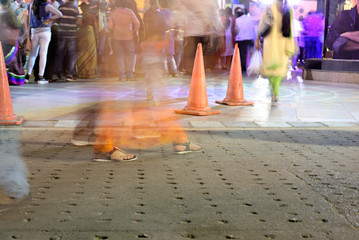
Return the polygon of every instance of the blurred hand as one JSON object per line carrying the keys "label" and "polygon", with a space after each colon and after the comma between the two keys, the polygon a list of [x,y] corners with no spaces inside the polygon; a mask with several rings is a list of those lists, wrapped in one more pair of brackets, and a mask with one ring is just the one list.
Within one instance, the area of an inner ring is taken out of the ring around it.
{"label": "blurred hand", "polygon": [[351,32],[346,32],[341,34],[340,36],[343,37],[356,41],[359,39],[359,31],[355,31]]}
{"label": "blurred hand", "polygon": [[51,19],[50,18],[48,19],[43,21],[43,24],[46,25],[50,23]]}
{"label": "blurred hand", "polygon": [[261,46],[260,48],[260,40],[258,37],[255,42],[255,48],[256,50],[260,50]]}

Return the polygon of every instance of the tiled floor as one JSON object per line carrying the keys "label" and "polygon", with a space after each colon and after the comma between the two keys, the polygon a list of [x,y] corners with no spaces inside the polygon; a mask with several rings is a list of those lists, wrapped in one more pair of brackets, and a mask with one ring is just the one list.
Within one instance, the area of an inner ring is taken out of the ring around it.
{"label": "tiled floor", "polygon": [[[263,125],[280,125],[281,121],[285,127],[288,122],[346,122],[350,124],[359,122],[359,84],[352,84],[306,81],[300,78],[300,72],[293,72],[287,80],[282,82],[278,103],[271,103],[268,80],[263,78],[251,78],[243,75],[244,98],[249,101],[254,101],[254,106],[236,106],[232,107],[216,104],[214,100],[223,100],[226,96],[228,81],[228,72],[219,71],[207,74],[206,79],[208,103],[213,110],[221,110],[221,114],[206,116],[196,116],[180,115],[179,117],[183,122],[194,121],[220,121],[235,125],[239,122],[259,122]],[[12,101],[15,115],[24,116],[27,121],[62,120],[77,120],[81,119],[80,111],[104,100],[112,100],[117,101],[119,106],[124,105],[137,104],[146,101],[146,93],[144,80],[140,79],[135,82],[119,82],[114,79],[98,79],[94,80],[81,80],[77,82],[69,82],[52,83],[45,85],[30,84],[22,86],[11,86]],[[171,109],[183,109],[187,104],[187,99],[189,91],[191,76],[182,76],[178,78],[166,78],[166,84],[160,89],[156,89],[155,95],[160,96],[159,101]],[[75,121],[58,122],[56,126],[73,125]]]}
{"label": "tiled floor", "polygon": [[100,163],[91,161],[93,149],[89,146],[81,147],[71,145],[69,140],[74,133],[70,130],[61,130],[53,128],[11,128],[2,132],[9,149],[0,144],[1,159],[0,174],[5,166],[16,166],[22,158],[29,168],[30,195],[16,204],[2,206],[0,200],[0,240],[16,239],[25,240],[130,240],[135,239],[170,240],[223,240],[228,239],[265,240],[271,239],[286,240],[312,239],[319,240],[357,240],[359,235],[358,174],[359,131],[350,129],[295,129],[291,128],[271,129],[256,129],[213,131],[191,131],[191,139],[205,147],[205,152],[185,155],[173,154],[171,144],[149,149],[131,149],[138,157],[138,161],[123,163]]}
{"label": "tiled floor", "polygon": [[[206,116],[177,115],[182,125],[189,129],[189,139],[205,148],[204,152],[185,155],[174,154],[172,144],[163,145],[148,149],[125,149],[138,156],[138,161],[126,163],[104,163],[92,162],[93,146],[73,146],[70,140],[78,133],[69,128],[89,125],[94,119],[82,120],[89,111],[94,109],[104,100],[115,100],[114,111],[120,113],[110,124],[125,125],[126,110],[147,102],[143,79],[136,82],[118,82],[113,79],[87,80],[71,83],[62,82],[44,85],[11,86],[12,101],[16,115],[24,115],[26,120],[21,127],[0,127],[0,171],[5,176],[14,176],[14,168],[27,166],[29,171],[30,195],[21,201],[2,206],[0,194],[0,239],[46,240],[65,239],[160,239],[200,239],[207,240],[230,239],[322,239],[357,240],[359,221],[358,193],[359,85],[304,81],[299,77],[283,82],[278,103],[271,103],[268,82],[263,78],[256,79],[244,77],[244,95],[246,99],[254,101],[254,106],[242,106],[232,107],[215,104],[215,100],[222,100],[226,95],[228,74],[221,72],[207,74],[207,89],[209,105],[213,110],[222,110],[221,114]],[[166,87],[156,89],[156,93],[168,95],[159,100],[161,104],[171,109],[183,109],[187,102],[190,78],[183,76],[179,78],[168,78]]]}

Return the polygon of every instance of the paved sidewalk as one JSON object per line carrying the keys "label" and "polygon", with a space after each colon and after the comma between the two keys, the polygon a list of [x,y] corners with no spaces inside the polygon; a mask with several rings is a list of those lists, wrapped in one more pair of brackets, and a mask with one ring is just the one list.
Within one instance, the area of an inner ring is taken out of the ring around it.
{"label": "paved sidewalk", "polygon": [[[359,85],[304,81],[294,73],[290,80],[283,82],[278,103],[270,103],[268,80],[245,77],[243,81],[245,99],[254,101],[256,105],[231,107],[215,104],[215,100],[222,100],[226,94],[228,74],[223,72],[206,74],[209,105],[213,109],[222,110],[221,114],[209,116],[199,116],[177,115],[188,132],[191,140],[204,146],[205,152],[186,155],[174,155],[171,144],[148,149],[128,149],[139,157],[137,161],[128,163],[92,163],[93,147],[77,147],[70,144],[76,126],[87,127],[90,121],[83,120],[85,109],[91,109],[103,100],[115,100],[120,107],[146,102],[146,96],[143,80],[132,82],[119,82],[114,79],[87,80],[71,83],[63,82],[44,85],[11,86],[12,101],[15,114],[24,116],[26,120],[23,125],[15,127],[0,127],[1,138],[0,163],[12,160],[3,157],[11,154],[28,165],[31,194],[24,200],[9,204],[1,204],[6,200],[0,195],[0,240],[18,239],[25,240],[128,240],[135,239],[180,240],[193,239],[210,240],[233,239],[258,240],[278,239],[359,240]],[[158,89],[158,93],[167,93],[160,102],[172,109],[181,109],[186,105],[191,77],[182,76],[178,78],[168,78],[166,88]],[[119,116],[115,123],[120,127],[124,124]]]}
{"label": "paved sidewalk", "polygon": [[211,240],[232,239],[261,240],[274,239],[359,240],[359,170],[359,130],[334,128],[328,129],[261,129],[218,131],[191,131],[190,138],[206,147],[205,152],[188,155],[175,155],[170,145],[146,150],[131,150],[139,156],[138,161],[127,163],[91,163],[92,147],[74,147],[68,142],[72,134],[70,130],[32,128],[26,129],[6,129],[10,146],[20,145],[21,153],[30,170],[31,195],[26,199],[10,206],[0,206],[0,239],[45,240],[95,240],[104,239],[127,240],[136,239],[177,240],[194,239]]}
{"label": "paved sidewalk", "polygon": [[[213,110],[222,110],[221,114],[206,116],[196,116],[178,115],[185,127],[190,128],[272,127],[346,127],[357,126],[359,122],[359,84],[330,83],[309,81],[303,81],[300,76],[300,72],[293,72],[287,81],[282,82],[278,103],[271,103],[268,80],[260,78],[256,79],[243,76],[244,97],[250,101],[254,101],[255,106],[238,106],[232,107],[216,104],[214,100],[223,100],[226,96],[228,80],[228,73],[221,71],[206,74],[208,99],[209,105]],[[26,121],[23,126],[62,127],[75,127],[81,119],[81,110],[88,108],[104,100],[111,100],[118,101],[119,106],[146,102],[145,84],[143,79],[133,82],[119,82],[114,79],[101,79],[97,80],[82,80],[78,82],[63,82],[44,85],[31,84],[22,86],[11,86],[12,101],[15,114],[24,116]],[[190,83],[190,76],[182,76],[178,78],[166,78],[167,85],[162,89],[157,89],[158,94],[166,94],[161,98],[161,102],[171,109],[182,109],[186,106]]]}

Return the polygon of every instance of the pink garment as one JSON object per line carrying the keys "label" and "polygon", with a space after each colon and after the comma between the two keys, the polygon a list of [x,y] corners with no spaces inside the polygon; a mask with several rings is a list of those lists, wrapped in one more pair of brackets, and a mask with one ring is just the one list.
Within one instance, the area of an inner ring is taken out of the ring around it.
{"label": "pink garment", "polygon": [[113,32],[113,36],[114,40],[129,40],[133,39],[133,31],[138,32],[140,24],[136,16],[133,11],[127,8],[116,7],[113,11],[111,11],[109,22],[109,28],[114,31]]}
{"label": "pink garment", "polygon": [[306,36],[316,37],[320,37],[324,35],[324,16],[321,14],[317,14],[311,13],[313,14],[309,14],[303,21],[304,28],[304,32]]}

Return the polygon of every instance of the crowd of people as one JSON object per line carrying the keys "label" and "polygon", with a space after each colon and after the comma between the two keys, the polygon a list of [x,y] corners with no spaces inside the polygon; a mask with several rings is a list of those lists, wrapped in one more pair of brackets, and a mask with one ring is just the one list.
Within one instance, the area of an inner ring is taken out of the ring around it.
{"label": "crowd of people", "polygon": [[[78,6],[76,0],[68,0],[64,2],[57,0],[51,3],[46,0],[35,0],[29,4],[18,1],[2,0],[2,9],[3,25],[14,33],[12,41],[2,41],[5,57],[8,61],[8,73],[11,84],[20,85],[29,81],[32,75],[37,83],[41,84],[65,78],[68,81],[73,81],[77,78],[90,78],[114,76],[118,76],[120,81],[130,81],[135,79],[133,72],[142,73],[146,64],[163,58],[165,71],[174,77],[178,76],[180,72],[191,75],[197,43],[203,43],[206,71],[214,70],[220,61],[223,69],[228,69],[233,51],[234,44],[238,43],[241,54],[242,64],[242,70],[246,72],[248,49],[252,47],[256,37],[255,28],[255,22],[246,14],[245,9],[237,9],[234,16],[230,7],[219,11],[216,1],[203,1],[177,0],[170,11],[167,0],[151,0],[149,9],[144,13],[143,18],[139,15],[135,0],[118,0],[107,2],[103,0],[91,0],[87,3],[83,2]],[[157,48],[147,49],[155,43],[163,46],[161,54],[147,52]]]}
{"label": "crowd of people", "polygon": [[[100,77],[118,77],[119,81],[134,81],[137,75],[146,75],[146,71],[151,71],[154,65],[163,66],[163,72],[176,78],[180,73],[191,75],[197,43],[203,44],[205,70],[210,71],[216,68],[229,69],[235,43],[239,46],[242,71],[246,71],[251,53],[254,49],[254,44],[257,37],[259,20],[248,14],[247,10],[240,7],[220,9],[216,0],[206,1],[178,0],[174,1],[162,0],[149,0],[150,7],[140,16],[135,0],[89,0],[78,5],[77,0],[34,0],[27,5],[21,0],[2,0],[1,15],[1,38],[10,84],[21,85],[27,82],[34,76],[34,81],[40,84],[61,80],[74,81],[78,78],[90,79]],[[292,36],[296,42],[297,50],[292,62],[293,70],[299,65],[303,65],[306,58],[321,58],[324,39],[324,14],[311,12],[303,19],[292,19]]]}

